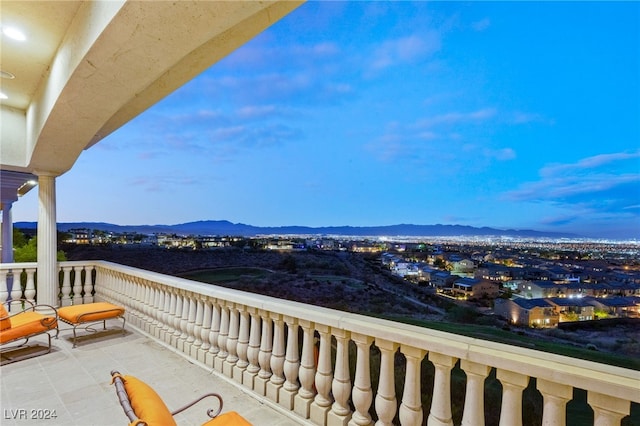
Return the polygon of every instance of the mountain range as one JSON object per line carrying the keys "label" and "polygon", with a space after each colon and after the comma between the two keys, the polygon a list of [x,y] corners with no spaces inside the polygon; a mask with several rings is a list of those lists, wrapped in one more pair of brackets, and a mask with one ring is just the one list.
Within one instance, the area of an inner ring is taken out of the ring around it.
{"label": "mountain range", "polygon": [[[408,236],[423,237],[446,236],[499,236],[549,238],[579,238],[579,235],[569,233],[547,232],[531,230],[501,229],[486,227],[476,227],[460,225],[425,225],[403,224],[383,226],[369,226],[365,227],[347,226],[314,227],[298,226],[261,227],[221,220],[207,220],[171,225],[119,225],[101,222],[80,222],[58,223],[58,230],[64,232],[78,228],[85,228],[117,233],[133,232],[143,234],[164,233],[188,235],[228,235],[250,237],[260,235],[333,235],[356,236]],[[21,229],[33,229],[37,228],[37,222],[15,222],[14,227]]]}

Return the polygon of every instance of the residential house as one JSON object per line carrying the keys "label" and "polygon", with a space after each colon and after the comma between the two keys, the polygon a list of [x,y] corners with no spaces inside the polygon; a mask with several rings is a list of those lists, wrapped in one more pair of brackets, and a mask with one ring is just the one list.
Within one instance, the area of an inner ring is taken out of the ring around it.
{"label": "residential house", "polygon": [[485,297],[493,299],[498,296],[499,289],[500,285],[494,282],[470,278],[460,278],[455,280],[452,287],[452,292],[455,297],[466,299],[477,299]]}
{"label": "residential house", "polygon": [[513,324],[534,327],[556,327],[559,321],[559,314],[555,311],[554,306],[544,299],[526,299],[522,298],[508,299],[497,298],[494,303],[494,313],[504,318]]}

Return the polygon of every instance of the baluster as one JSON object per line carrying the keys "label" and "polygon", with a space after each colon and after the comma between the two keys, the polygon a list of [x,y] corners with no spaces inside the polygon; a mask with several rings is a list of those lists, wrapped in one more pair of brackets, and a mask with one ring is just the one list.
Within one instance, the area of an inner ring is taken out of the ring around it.
{"label": "baluster", "polygon": [[188,332],[188,328],[190,307],[191,300],[186,293],[182,294],[183,301],[182,306],[182,310],[180,322],[180,327],[181,333],[178,339],[177,349],[182,352],[186,351],[185,350],[186,342],[189,336]]}
{"label": "baluster", "polygon": [[285,358],[284,322],[281,314],[271,313],[274,324],[273,345],[270,364],[272,374],[269,381],[267,384],[267,397],[278,403],[279,391],[285,381],[283,370]]}
{"label": "baluster", "polygon": [[193,297],[193,294],[188,294],[188,300],[189,306],[187,318],[187,338],[183,350],[184,354],[190,355],[195,339],[194,331],[195,327],[195,321],[197,310],[197,305],[196,301]]}
{"label": "baluster", "polygon": [[168,313],[167,318],[167,328],[164,340],[165,343],[171,345],[171,339],[175,331],[175,322],[176,308],[177,300],[175,290],[170,288],[168,297],[169,297]]}
{"label": "baluster", "polygon": [[[94,302],[94,288],[93,275],[94,265],[85,265],[84,269],[85,273],[83,289],[84,294],[83,297],[83,303],[90,303]],[[97,273],[96,275],[96,282],[97,280]]]}
{"label": "baluster", "polygon": [[164,342],[166,342],[169,331],[172,321],[170,314],[171,304],[171,298],[170,287],[164,287],[160,289],[161,295],[160,303],[161,309],[160,314],[161,328],[159,331],[159,339]]}
{"label": "baluster", "polygon": [[429,359],[433,364],[435,368],[434,385],[434,390],[432,398],[431,409],[427,421],[427,426],[453,426],[451,407],[451,370],[457,361],[457,358],[437,353],[429,352]]}
{"label": "baluster", "polygon": [[552,382],[538,378],[536,384],[537,388],[541,393],[543,397],[543,412],[542,425],[566,425],[566,403],[571,400],[573,396],[573,388],[568,385]]}
{"label": "baluster", "polygon": [[[135,312],[137,327],[144,331],[144,326],[146,322],[145,307],[144,296],[146,291],[146,287],[139,280],[135,279],[131,281],[135,287],[134,293],[135,303],[135,307],[134,312]],[[114,280],[119,280],[120,278],[119,274],[114,276]]]}
{"label": "baluster", "polygon": [[588,403],[594,411],[594,426],[619,426],[623,417],[629,415],[631,405],[630,400],[622,399],[612,396],[589,391],[587,397],[587,401]]}
{"label": "baluster", "polygon": [[218,343],[218,338],[220,329],[221,319],[221,309],[218,301],[214,299],[212,309],[212,317],[211,328],[209,336],[210,347],[206,357],[206,363],[208,366],[215,367],[215,361],[220,350]]}
{"label": "baluster", "polygon": [[345,330],[331,328],[336,339],[336,354],[335,369],[332,384],[332,391],[334,399],[331,410],[327,415],[327,424],[332,425],[346,425],[351,418],[351,411],[348,405],[348,402],[351,391],[351,383],[349,371],[349,332]]}
{"label": "baluster", "polygon": [[375,426],[392,426],[392,422],[397,410],[397,401],[395,391],[395,374],[394,355],[398,348],[398,344],[393,342],[381,339],[376,339],[376,345],[380,351],[380,367],[379,380],[375,403],[376,412],[378,419]]}
{"label": "baluster", "polygon": [[461,426],[484,426],[485,421],[484,410],[484,383],[491,370],[490,366],[480,364],[466,360],[461,360],[461,367],[466,374],[466,389],[463,416]]}
{"label": "baluster", "polygon": [[82,304],[82,274],[83,266],[75,266],[74,269],[74,282],[72,290],[73,296],[71,302],[73,305]]}
{"label": "baluster", "polygon": [[284,316],[287,327],[287,335],[286,354],[284,362],[283,369],[285,380],[283,386],[279,391],[278,399],[280,404],[290,411],[294,409],[294,398],[297,393],[299,388],[298,380],[299,364],[300,366],[298,351],[299,346],[298,341],[298,326],[296,318],[288,316]]}
{"label": "baluster", "polygon": [[374,340],[373,337],[356,333],[351,333],[351,338],[356,345],[357,350],[355,379],[352,394],[352,399],[355,409],[349,424],[355,426],[367,426],[372,424],[372,419],[369,410],[373,400],[373,392],[371,387],[370,366],[370,346]]}
{"label": "baluster", "polygon": [[193,301],[196,305],[195,310],[195,315],[193,331],[194,336],[195,340],[194,341],[190,352],[190,356],[195,359],[197,359],[201,348],[203,343],[201,336],[203,319],[204,313],[204,302],[201,295]]}
{"label": "baluster", "polygon": [[35,268],[26,268],[26,276],[27,274],[26,286],[24,295],[27,300],[31,302],[35,303],[36,295],[36,290],[35,281],[34,277],[36,270]]}
{"label": "baluster", "polygon": [[219,351],[215,360],[215,369],[220,372],[224,372],[223,371],[224,362],[228,355],[227,340],[229,332],[229,325],[230,317],[229,308],[222,304],[220,305],[221,319],[220,328],[218,336],[218,343]]}
{"label": "baluster", "polygon": [[196,359],[201,362],[206,363],[206,355],[209,351],[211,344],[209,338],[211,332],[212,318],[212,307],[210,301],[207,299],[203,299],[203,314],[202,325],[200,335],[201,341],[202,339],[202,344],[198,352]]}
{"label": "baluster", "polygon": [[61,269],[63,273],[63,281],[62,285],[60,302],[60,306],[71,306],[71,290],[70,277],[70,273],[73,268],[69,266],[62,266]]}
{"label": "baluster", "polygon": [[233,370],[238,361],[237,350],[239,331],[239,317],[237,307],[233,304],[229,304],[229,333],[227,339],[227,347],[228,355],[223,365],[223,372],[227,377],[233,378]]}
{"label": "baluster", "polygon": [[3,269],[1,270],[0,271],[0,303],[4,303],[5,302],[9,299],[9,295],[7,283],[7,277],[9,273],[9,269]]}
{"label": "baluster", "polygon": [[260,370],[259,361],[261,334],[261,320],[257,308],[249,307],[247,309],[250,315],[251,322],[249,340],[247,351],[248,366],[247,367],[243,374],[243,384],[250,389],[255,389],[255,378]]}
{"label": "baluster", "polygon": [[305,419],[310,417],[310,407],[315,395],[314,386],[314,379],[316,367],[315,362],[314,325],[312,322],[300,319],[299,324],[303,331],[303,338],[301,359],[299,373],[300,388],[294,399],[294,409],[297,414],[301,415]]}
{"label": "baluster", "polygon": [[506,370],[497,369],[497,379],[502,383],[503,389],[501,412],[499,426],[522,426],[522,391],[526,388],[529,381],[529,377],[524,375]]}
{"label": "baluster", "polygon": [[327,424],[327,414],[330,410],[332,401],[330,395],[332,379],[331,358],[331,337],[328,326],[316,324],[316,328],[320,335],[320,342],[318,363],[315,378],[315,382],[317,393],[311,406],[310,417],[313,423],[323,425]]}
{"label": "baluster", "polygon": [[22,299],[22,291],[20,279],[20,273],[13,268],[7,276],[7,287],[11,286],[11,290],[10,294],[11,300],[17,300]]}
{"label": "baluster", "polygon": [[150,286],[148,282],[144,281],[140,283],[143,290],[142,293],[142,304],[143,322],[142,326],[144,331],[151,334],[151,326],[153,319],[151,315],[152,310],[151,306],[151,302],[153,295],[153,290]]}
{"label": "baluster", "polygon": [[261,340],[259,356],[259,362],[260,370],[257,377],[254,380],[254,390],[261,395],[266,396],[266,387],[272,374],[270,364],[272,353],[272,338],[273,328],[271,319],[269,318],[269,314],[263,310],[259,310],[262,321],[262,325]]}
{"label": "baluster", "polygon": [[155,283],[149,282],[150,293],[149,314],[151,321],[149,331],[151,335],[157,338],[161,324],[159,320],[159,305],[160,291]]}
{"label": "baluster", "polygon": [[157,285],[155,289],[154,315],[156,319],[156,328],[154,334],[157,339],[162,340],[163,338],[163,328],[165,327],[164,316],[165,291],[161,286]]}
{"label": "baluster", "polygon": [[404,390],[399,414],[401,425],[418,425],[422,424],[423,416],[421,401],[421,387],[420,382],[421,374],[421,362],[425,355],[426,351],[413,347],[401,345],[400,351],[405,355],[406,361],[406,369]]}
{"label": "baluster", "polygon": [[240,324],[237,347],[237,352],[238,360],[235,366],[234,365],[233,377],[238,383],[243,383],[244,372],[248,365],[247,352],[248,350],[250,317],[246,307],[242,306],[239,313],[240,317]]}
{"label": "baluster", "polygon": [[171,337],[171,346],[178,347],[179,339],[181,334],[180,325],[182,320],[183,300],[182,294],[178,291],[176,294],[176,308],[174,320],[174,327],[175,331]]}

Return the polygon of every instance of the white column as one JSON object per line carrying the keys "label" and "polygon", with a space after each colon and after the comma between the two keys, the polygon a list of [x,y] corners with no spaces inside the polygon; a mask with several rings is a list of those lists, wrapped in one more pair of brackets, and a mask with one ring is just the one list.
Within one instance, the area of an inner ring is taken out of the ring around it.
{"label": "white column", "polygon": [[332,385],[332,391],[334,399],[331,409],[327,415],[327,425],[332,426],[345,426],[351,418],[351,411],[348,402],[351,392],[351,383],[349,371],[349,343],[350,333],[342,329],[331,329],[336,339],[336,356],[334,374]]}
{"label": "white column", "polygon": [[375,402],[376,414],[379,416],[375,426],[392,426],[392,422],[397,410],[397,401],[395,391],[395,371],[394,356],[399,344],[381,339],[376,339],[375,345],[380,349],[380,363],[379,382]]}
{"label": "white column", "polygon": [[260,370],[259,361],[261,334],[261,319],[257,308],[249,307],[247,309],[250,315],[251,319],[249,342],[247,349],[247,353],[248,365],[246,369],[243,373],[243,384],[250,389],[255,389],[255,378]]}
{"label": "white column", "polygon": [[223,368],[223,374],[233,379],[233,371],[238,361],[237,351],[237,347],[239,336],[239,313],[234,303],[229,303],[229,330],[226,343],[228,355],[224,361]]}
{"label": "white column", "polygon": [[621,419],[630,414],[630,400],[621,399],[612,396],[589,391],[587,397],[587,401],[588,403],[594,411],[594,426],[619,426],[621,423]]}
{"label": "white column", "polygon": [[553,382],[542,379],[538,379],[536,384],[537,388],[541,393],[543,397],[543,415],[542,426],[566,425],[566,403],[571,400],[573,396],[573,388],[568,385]]}
{"label": "white column", "polygon": [[433,364],[435,368],[434,384],[434,388],[430,412],[427,421],[427,426],[453,426],[451,407],[451,370],[457,361],[456,358],[438,353],[430,352],[429,359]]}
{"label": "white column", "polygon": [[279,403],[288,410],[291,411],[294,409],[294,399],[299,389],[298,378],[300,361],[298,353],[299,344],[298,339],[298,328],[297,319],[289,316],[284,316],[287,327],[287,337],[286,354],[284,364],[284,370],[285,382],[279,392]]}
{"label": "white column", "polygon": [[258,359],[260,369],[257,376],[254,379],[254,390],[259,394],[266,397],[266,388],[272,374],[270,364],[271,366],[273,326],[268,312],[263,310],[259,310],[262,326],[260,347]]}
{"label": "white column", "polygon": [[325,425],[327,421],[327,414],[330,410],[332,401],[331,396],[332,371],[331,352],[331,335],[329,330],[329,326],[317,324],[316,328],[320,335],[320,343],[318,363],[315,378],[317,393],[311,406],[310,414],[310,418],[313,423],[321,425]]}
{"label": "white column", "polygon": [[506,370],[497,369],[496,377],[501,382],[503,389],[501,412],[499,426],[522,426],[522,392],[527,387],[529,380],[528,376]]}
{"label": "white column", "polygon": [[409,346],[401,345],[401,352],[405,355],[406,361],[406,370],[403,396],[399,414],[401,425],[422,425],[423,415],[421,399],[421,385],[420,381],[421,375],[421,362],[426,353],[424,350]]}
{"label": "white column", "polygon": [[315,395],[314,384],[314,379],[316,367],[315,362],[315,355],[316,348],[314,342],[314,324],[307,320],[299,319],[299,324],[303,331],[303,338],[301,359],[299,371],[299,379],[301,387],[295,397],[294,406],[294,411],[306,419],[310,417],[310,406]]}
{"label": "white column", "polygon": [[[237,350],[238,362],[234,365],[233,378],[242,385],[244,377],[244,373],[249,365],[248,358],[248,348],[250,336],[250,315],[246,306],[239,306],[240,323],[237,346]],[[252,379],[250,385],[252,386],[253,382]]]}
{"label": "white column", "polygon": [[13,248],[13,231],[12,208],[12,202],[6,202],[2,204],[2,226],[1,230],[2,234],[2,248],[1,259],[2,263],[14,263]]}
{"label": "white column", "polygon": [[461,367],[467,375],[464,409],[461,426],[484,426],[484,383],[491,370],[489,366],[465,360],[461,360]]}
{"label": "white column", "polygon": [[272,312],[270,315],[273,320],[273,344],[270,362],[270,366],[272,374],[267,385],[267,391],[266,396],[275,402],[279,402],[279,391],[285,382],[284,371],[285,352],[284,327],[283,315]]}
{"label": "white column", "polygon": [[37,279],[37,293],[36,297],[39,304],[45,304],[57,307],[59,303],[58,298],[59,287],[57,261],[57,240],[55,175],[46,173],[36,173],[38,176],[38,186],[39,208],[37,235],[37,259],[38,266]]}
{"label": "white column", "polygon": [[351,426],[367,426],[372,424],[372,419],[369,413],[369,409],[373,400],[373,392],[371,387],[370,366],[370,346],[373,341],[373,337],[357,333],[351,333],[351,339],[355,342],[357,349],[355,379],[352,394],[352,399],[355,409],[349,424]]}

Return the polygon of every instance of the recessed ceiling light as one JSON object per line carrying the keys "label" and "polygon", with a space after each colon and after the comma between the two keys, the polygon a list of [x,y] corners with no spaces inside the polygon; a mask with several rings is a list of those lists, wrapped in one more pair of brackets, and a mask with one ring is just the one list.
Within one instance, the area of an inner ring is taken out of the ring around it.
{"label": "recessed ceiling light", "polygon": [[9,79],[14,79],[15,77],[16,76],[11,73],[3,70],[0,70],[0,78]]}
{"label": "recessed ceiling light", "polygon": [[3,99],[8,99],[8,96],[2,92],[0,92],[0,99],[5,100]]}
{"label": "recessed ceiling light", "polygon": [[26,40],[26,37],[24,33],[18,29],[14,27],[6,27],[2,26],[2,32],[7,36],[15,40],[22,41]]}

